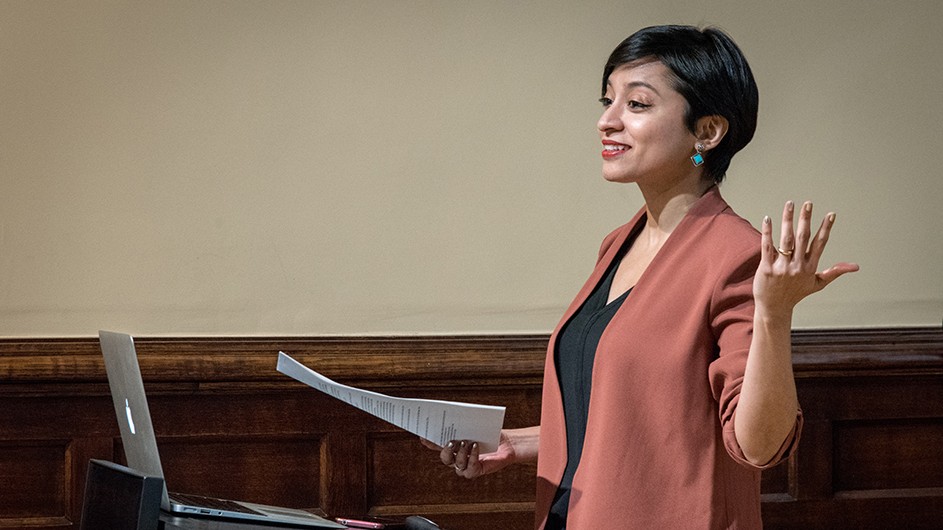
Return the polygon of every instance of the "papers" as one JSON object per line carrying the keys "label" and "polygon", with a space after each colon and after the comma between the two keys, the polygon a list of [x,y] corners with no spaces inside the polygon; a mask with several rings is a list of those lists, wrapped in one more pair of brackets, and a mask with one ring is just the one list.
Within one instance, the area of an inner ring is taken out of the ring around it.
{"label": "papers", "polygon": [[279,352],[277,367],[278,371],[329,395],[405,430],[442,446],[453,440],[467,440],[479,442],[481,454],[497,450],[506,407],[492,406],[436,400],[399,398],[339,384],[298,362],[283,352]]}

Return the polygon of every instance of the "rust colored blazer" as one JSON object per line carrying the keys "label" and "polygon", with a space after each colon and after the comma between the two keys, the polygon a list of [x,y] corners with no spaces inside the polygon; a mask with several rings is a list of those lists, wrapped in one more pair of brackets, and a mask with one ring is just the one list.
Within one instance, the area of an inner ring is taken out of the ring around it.
{"label": "rust colored blazer", "polygon": [[[801,429],[801,411],[793,430],[774,459],[763,467],[752,466],[744,457],[735,439],[734,420],[751,337],[754,306],[751,284],[760,259],[760,234],[726,204],[715,186],[694,204],[648,267],[600,339],[593,368],[590,404],[582,457],[572,485],[567,530],[628,529],[683,529],[760,528],[760,470],[778,463],[795,449]],[[610,233],[603,242],[595,270],[564,315],[551,338],[544,370],[535,528],[542,529],[567,461],[564,414],[554,356],[558,332],[593,290],[626,240],[645,224],[644,208],[627,224]]]}

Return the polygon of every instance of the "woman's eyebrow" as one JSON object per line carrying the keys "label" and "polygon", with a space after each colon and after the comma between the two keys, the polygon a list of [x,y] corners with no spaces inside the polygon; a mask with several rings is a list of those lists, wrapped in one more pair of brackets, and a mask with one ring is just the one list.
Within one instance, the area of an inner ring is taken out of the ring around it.
{"label": "woman's eyebrow", "polygon": [[659,91],[652,85],[643,81],[632,81],[624,85],[626,89],[641,87],[647,88],[651,90],[657,94],[660,95]]}
{"label": "woman's eyebrow", "polygon": [[[623,86],[626,91],[630,90],[634,88],[640,88],[638,87],[646,88],[650,90],[659,96],[661,95],[657,88],[649,83],[644,81],[636,80],[624,84]],[[614,87],[611,81],[607,80],[606,84],[607,92]]]}

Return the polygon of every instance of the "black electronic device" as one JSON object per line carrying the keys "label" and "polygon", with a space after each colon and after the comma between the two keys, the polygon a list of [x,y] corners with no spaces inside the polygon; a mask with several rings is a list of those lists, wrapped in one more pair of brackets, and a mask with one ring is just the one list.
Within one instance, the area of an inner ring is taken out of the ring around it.
{"label": "black electronic device", "polygon": [[80,528],[84,530],[106,529],[157,530],[163,487],[163,479],[157,476],[147,475],[121,465],[108,461],[93,459],[89,461]]}

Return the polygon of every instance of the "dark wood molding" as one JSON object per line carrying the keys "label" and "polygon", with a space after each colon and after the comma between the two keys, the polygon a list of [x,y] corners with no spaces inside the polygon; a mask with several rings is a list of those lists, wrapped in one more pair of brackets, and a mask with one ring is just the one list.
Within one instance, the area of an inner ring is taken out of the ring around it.
{"label": "dark wood molding", "polygon": [[[288,338],[234,337],[160,338],[138,337],[135,341],[143,377],[147,381],[244,382],[282,381],[285,377],[274,370],[277,352],[284,351],[300,361],[315,366],[327,376],[350,381],[364,381],[397,385],[419,381],[426,385],[440,386],[469,385],[540,384],[548,335],[470,335],[460,336],[292,337]],[[97,338],[28,338],[24,339],[0,339],[0,380],[5,383],[62,382],[78,383],[106,381]]]}
{"label": "dark wood molding", "polygon": [[852,329],[828,330],[808,330],[794,331],[792,335],[795,377],[830,377],[836,375],[905,375],[909,373],[943,374],[943,327]]}
{"label": "dark wood molding", "polygon": [[[284,351],[301,361],[316,366],[326,375],[350,381],[372,381],[382,384],[398,381],[412,382],[418,380],[427,385],[468,385],[541,384],[548,334],[513,335],[378,336],[360,337],[222,337],[168,338],[139,337],[135,339],[145,380],[216,382],[280,381],[284,377],[273,370],[277,351]],[[849,374],[943,373],[943,327],[869,329],[797,330],[793,332],[794,367],[797,377]],[[1,383],[62,382],[78,383],[106,381],[97,338],[0,338],[0,379]]]}

